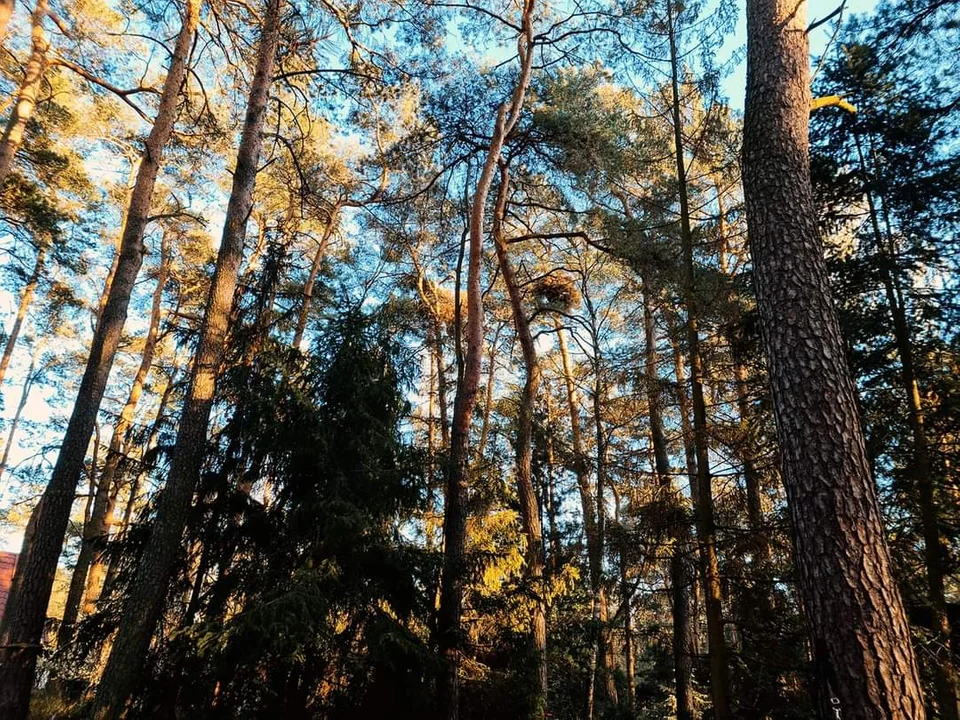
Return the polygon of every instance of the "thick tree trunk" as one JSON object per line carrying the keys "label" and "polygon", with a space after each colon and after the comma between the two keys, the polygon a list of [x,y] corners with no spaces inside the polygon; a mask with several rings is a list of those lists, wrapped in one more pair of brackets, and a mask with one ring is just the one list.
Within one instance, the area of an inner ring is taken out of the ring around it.
{"label": "thick tree trunk", "polygon": [[673,484],[663,420],[661,385],[658,369],[657,341],[655,322],[649,287],[645,283],[643,296],[644,308],[645,366],[650,434],[654,452],[654,466],[665,509],[662,515],[667,526],[667,537],[671,542],[670,570],[673,629],[674,682],[678,720],[695,720],[695,710],[692,679],[695,644],[693,633],[690,594],[694,579],[689,560],[691,545],[690,529],[682,498]]}
{"label": "thick tree trunk", "polygon": [[37,0],[31,19],[31,51],[11,114],[6,124],[0,144],[0,187],[5,182],[13,166],[13,161],[23,142],[27,125],[33,116],[42,82],[49,63],[49,53],[50,45],[44,25],[48,11],[47,0]]}
{"label": "thick tree trunk", "polygon": [[0,359],[0,386],[1,388],[17,341],[25,318],[29,308],[32,303],[39,280],[44,268],[46,256],[46,249],[41,247],[38,251],[34,268],[24,288],[12,328],[5,344],[2,359]]}
{"label": "thick tree trunk", "polygon": [[462,646],[461,625],[466,525],[464,498],[469,472],[469,442],[470,426],[479,388],[483,339],[483,315],[480,269],[486,204],[505,140],[519,119],[529,84],[533,58],[533,40],[532,17],[535,0],[525,0],[522,17],[522,31],[518,40],[518,50],[521,62],[521,72],[511,97],[498,108],[490,144],[472,200],[469,226],[466,343],[462,375],[458,382],[451,428],[450,457],[447,470],[444,527],[444,566],[438,622],[439,650],[446,666],[439,679],[438,696],[441,716],[450,720],[457,720],[459,713],[459,669]]}
{"label": "thick tree trunk", "polygon": [[146,379],[151,367],[156,346],[161,316],[163,290],[166,283],[169,265],[168,237],[164,235],[156,286],[152,300],[150,319],[139,366],[135,374],[127,399],[114,427],[104,464],[97,487],[90,518],[84,525],[81,549],[73,572],[58,636],[58,647],[63,647],[72,641],[78,616],[92,611],[97,598],[105,567],[105,561],[102,544],[110,532],[113,521],[113,507],[116,494],[116,476],[122,457],[123,442],[132,425]]}
{"label": "thick tree trunk", "polygon": [[514,325],[521,348],[525,372],[525,378],[518,415],[518,426],[515,449],[516,459],[516,481],[522,525],[526,539],[525,570],[532,594],[531,631],[537,671],[531,685],[533,707],[532,718],[543,718],[546,710],[547,698],[546,611],[544,576],[544,549],[540,510],[533,484],[532,469],[532,454],[535,405],[541,384],[541,370],[520,287],[508,255],[503,223],[509,189],[509,176],[506,167],[501,165],[500,184],[493,223],[493,234],[498,261],[509,298]]}
{"label": "thick tree trunk", "polygon": [[850,376],[817,230],[809,173],[808,117],[810,104],[806,3],[789,0],[748,0],[748,79],[743,151],[743,172],[748,224],[758,304],[772,387],[785,486],[793,522],[800,590],[815,649],[830,694],[839,699],[841,716],[854,720],[923,720],[925,712],[909,629],[894,579],[857,409],[855,388]]}
{"label": "thick tree trunk", "polygon": [[163,609],[168,582],[176,561],[187,517],[204,458],[208,425],[214,399],[217,374],[222,360],[232,303],[242,262],[247,223],[253,204],[253,196],[262,144],[262,132],[280,37],[281,0],[268,0],[261,33],[255,72],[251,83],[247,108],[216,266],[208,297],[167,481],[161,493],[149,545],[152,550],[141,559],[115,641],[95,698],[93,716],[99,720],[122,716],[133,691],[151,639]]}
{"label": "thick tree trunk", "polygon": [[33,677],[47,607],[77,485],[92,431],[123,329],[133,288],[143,258],[143,234],[148,221],[155,183],[165,147],[173,130],[180,91],[186,75],[186,64],[198,21],[199,0],[188,0],[182,27],[178,36],[152,130],[146,141],[125,224],[118,267],[109,298],[93,338],[89,357],[60,452],[36,519],[33,542],[24,546],[16,571],[16,591],[10,594],[0,634],[0,717],[17,720],[26,716]]}
{"label": "thick tree trunk", "polygon": [[690,368],[690,380],[693,415],[693,434],[697,465],[697,503],[696,507],[697,539],[701,558],[710,659],[711,695],[715,720],[732,720],[730,684],[723,616],[721,584],[716,547],[716,534],[709,457],[706,408],[703,386],[703,372],[698,324],[699,318],[692,235],[688,202],[688,193],[679,87],[680,68],[677,53],[672,0],[667,0],[671,73],[674,146],[680,214],[684,285],[683,297],[686,313],[686,330]]}

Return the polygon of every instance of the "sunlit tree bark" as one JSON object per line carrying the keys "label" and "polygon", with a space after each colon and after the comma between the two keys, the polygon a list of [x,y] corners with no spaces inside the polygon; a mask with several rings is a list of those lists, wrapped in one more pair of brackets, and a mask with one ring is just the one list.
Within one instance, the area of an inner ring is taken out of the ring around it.
{"label": "sunlit tree bark", "polygon": [[800,590],[825,691],[839,699],[842,717],[858,720],[922,720],[926,715],[908,626],[893,574],[857,409],[856,394],[847,363],[818,235],[810,182],[808,124],[811,101],[805,2],[786,0],[749,0],[748,5],[748,74],[742,162],[750,244],[759,312],[771,381],[785,486],[793,522]]}

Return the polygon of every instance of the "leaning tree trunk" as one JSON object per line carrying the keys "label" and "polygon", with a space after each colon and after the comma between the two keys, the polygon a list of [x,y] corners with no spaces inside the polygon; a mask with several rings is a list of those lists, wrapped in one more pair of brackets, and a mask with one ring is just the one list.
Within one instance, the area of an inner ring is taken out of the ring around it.
{"label": "leaning tree trunk", "polygon": [[152,365],[160,321],[163,290],[166,284],[169,261],[168,237],[164,235],[156,286],[152,301],[150,320],[139,367],[136,372],[126,401],[114,427],[103,468],[97,486],[90,518],[84,524],[81,546],[71,579],[63,616],[58,633],[58,647],[63,647],[72,642],[76,623],[81,613],[87,614],[93,610],[105,566],[105,560],[102,545],[113,523],[113,500],[116,496],[115,480],[122,455],[121,451],[124,439],[133,422],[146,379]]}
{"label": "leaning tree trunk", "polygon": [[43,271],[46,257],[46,248],[41,247],[38,252],[34,268],[24,288],[12,328],[5,344],[2,359],[0,359],[0,387],[2,385],[27,312],[33,300],[40,277]]}
{"label": "leaning tree trunk", "polygon": [[526,375],[519,408],[516,444],[516,480],[522,525],[526,540],[525,572],[532,594],[531,631],[536,668],[531,690],[533,707],[530,718],[544,718],[547,701],[546,611],[544,576],[544,548],[540,510],[532,479],[532,451],[535,405],[540,389],[541,371],[520,288],[508,255],[503,223],[509,190],[509,175],[505,165],[500,166],[500,184],[493,223],[493,234],[498,261],[509,298],[515,328],[520,345]]}
{"label": "leaning tree trunk", "polygon": [[699,316],[695,282],[693,240],[691,229],[679,88],[680,71],[676,45],[672,0],[667,0],[671,65],[672,109],[675,157],[680,215],[683,268],[683,302],[686,312],[686,330],[690,368],[691,397],[693,409],[693,433],[697,470],[697,497],[696,510],[697,540],[700,551],[705,599],[711,680],[710,690],[715,720],[728,720],[732,718],[728,661],[723,619],[722,594],[716,546],[716,533],[709,458],[706,407],[703,386],[703,371],[698,324]]}
{"label": "leaning tree trunk", "polygon": [[149,217],[154,188],[164,149],[173,131],[180,91],[186,76],[186,65],[199,17],[199,0],[187,0],[185,13],[161,96],[154,125],[145,143],[136,183],[130,199],[121,245],[121,255],[108,300],[94,334],[86,367],[53,473],[35,514],[35,530],[29,544],[26,536],[0,631],[0,717],[13,720],[25,717],[48,603],[84,459],[126,318],[128,305],[144,254],[143,236]]}
{"label": "leaning tree trunk", "polygon": [[522,15],[522,31],[518,39],[521,72],[511,97],[498,108],[491,140],[471,204],[468,261],[466,345],[461,376],[458,381],[451,424],[450,456],[447,469],[444,527],[444,566],[438,615],[438,641],[440,653],[445,665],[438,682],[438,698],[441,715],[449,720],[459,718],[459,670],[462,645],[461,617],[462,613],[466,524],[464,498],[469,471],[469,438],[471,421],[479,389],[483,340],[481,261],[486,204],[505,140],[518,121],[530,80],[533,58],[533,11],[536,0],[525,0]]}
{"label": "leaning tree trunk", "polygon": [[292,347],[299,348],[301,344],[308,322],[312,305],[314,287],[330,240],[337,227],[341,207],[338,202],[330,212],[324,230],[313,257],[307,280],[304,286],[300,310],[293,340]]}
{"label": "leaning tree trunk", "polygon": [[805,3],[792,0],[748,0],[748,73],[742,161],[749,236],[760,320],[769,368],[785,486],[793,523],[799,586],[825,691],[839,700],[841,717],[858,720],[923,720],[925,711],[908,625],[893,575],[875,488],[864,444],[853,381],[848,368],[818,234],[809,173],[808,117],[811,105]]}
{"label": "leaning tree trunk", "polygon": [[48,11],[47,0],[38,0],[31,18],[31,51],[11,114],[6,124],[0,144],[0,187],[4,184],[13,166],[13,161],[23,142],[27,124],[33,117],[42,82],[49,63],[49,53],[50,45],[44,25]]}
{"label": "leaning tree trunk", "polygon": [[248,102],[221,242],[192,367],[192,372],[182,411],[168,478],[158,500],[157,514],[149,543],[150,551],[141,559],[126,603],[117,635],[94,701],[93,716],[99,720],[121,717],[133,692],[167,595],[166,589],[178,555],[185,525],[205,454],[207,429],[213,404],[217,374],[222,358],[234,292],[238,281],[248,218],[251,212],[262,141],[262,132],[280,37],[281,0],[268,0]]}

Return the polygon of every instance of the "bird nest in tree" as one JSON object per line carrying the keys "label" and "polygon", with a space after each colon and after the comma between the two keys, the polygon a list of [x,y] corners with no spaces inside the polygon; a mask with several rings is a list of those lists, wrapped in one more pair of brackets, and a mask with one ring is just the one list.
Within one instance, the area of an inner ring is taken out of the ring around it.
{"label": "bird nest in tree", "polygon": [[545,308],[562,311],[570,310],[580,303],[580,294],[572,278],[568,275],[561,273],[552,273],[538,278],[534,284],[534,292],[539,305]]}
{"label": "bird nest in tree", "polygon": [[430,304],[432,312],[435,312],[441,322],[451,326],[455,318],[455,306],[454,293],[450,290],[439,285],[428,279],[423,282],[423,293]]}

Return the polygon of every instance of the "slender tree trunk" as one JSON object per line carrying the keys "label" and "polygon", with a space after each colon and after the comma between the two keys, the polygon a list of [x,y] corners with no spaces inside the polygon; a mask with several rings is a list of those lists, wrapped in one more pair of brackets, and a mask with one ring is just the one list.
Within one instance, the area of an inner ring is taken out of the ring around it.
{"label": "slender tree trunk", "polygon": [[677,720],[695,720],[695,711],[692,679],[695,648],[690,601],[690,593],[694,580],[688,557],[691,547],[690,528],[680,495],[673,483],[664,429],[660,378],[657,368],[658,363],[656,329],[649,286],[645,284],[643,293],[644,311],[644,331],[646,347],[645,366],[650,434],[654,452],[654,466],[666,509],[662,516],[667,526],[667,535],[672,545],[670,565],[673,635],[674,680],[677,714]]}
{"label": "slender tree trunk", "polygon": [[49,63],[49,53],[50,45],[44,25],[48,11],[47,0],[37,0],[31,19],[31,51],[12,111],[0,140],[0,187],[5,182],[11,171],[14,158],[22,145],[27,125],[33,116],[41,85]]}
{"label": "slender tree trunk", "polygon": [[[561,323],[557,318],[555,324],[564,376],[568,409],[570,419],[574,466],[581,502],[584,531],[586,536],[588,564],[592,603],[592,623],[599,629],[600,619],[599,594],[602,580],[601,575],[602,549],[600,545],[596,516],[597,506],[590,483],[589,462],[584,450],[577,396],[567,344]],[[599,638],[597,633],[590,656],[584,711],[584,718],[592,720],[595,714],[595,690],[598,666]]]}
{"label": "slender tree trunk", "polygon": [[[490,422],[490,414],[492,409],[496,372],[496,358],[499,353],[499,340],[503,327],[502,323],[496,329],[487,360],[488,368],[483,403],[480,437],[476,449],[475,457],[483,457],[488,442]],[[505,355],[512,356],[513,348],[512,343]]]}
{"label": "slender tree trunk", "polygon": [[671,65],[672,105],[675,156],[680,214],[684,285],[683,297],[686,313],[686,330],[690,368],[691,397],[693,408],[693,433],[697,464],[697,539],[701,557],[710,658],[711,692],[715,720],[731,720],[730,684],[723,616],[722,595],[716,545],[716,536],[709,457],[706,408],[703,386],[703,372],[698,324],[699,317],[694,268],[693,240],[690,222],[686,168],[684,153],[679,87],[680,68],[677,53],[672,0],[667,0]]}
{"label": "slender tree trunk", "polygon": [[166,589],[177,558],[187,517],[204,458],[207,432],[232,304],[242,262],[247,222],[253,205],[253,196],[262,144],[262,132],[280,37],[281,0],[268,0],[258,49],[256,68],[253,76],[222,237],[181,417],[168,478],[158,502],[157,514],[149,544],[151,551],[143,556],[137,570],[115,641],[96,694],[92,716],[98,720],[118,718],[124,714],[166,599]]}
{"label": "slender tree trunk", "polygon": [[[122,518],[117,531],[118,537],[125,537],[132,523],[133,514],[136,506],[140,488],[148,470],[146,463],[141,459],[139,468],[130,482]],[[164,389],[160,400],[155,418],[146,442],[143,446],[143,456],[156,447],[161,427],[166,419],[166,415],[176,384],[172,376]],[[106,575],[98,595],[100,600],[108,597],[119,570],[118,559],[115,554],[111,559],[106,570]],[[121,488],[119,483],[115,483],[114,492],[114,498],[110,501],[115,504]],[[125,453],[129,452],[128,448]]]}
{"label": "slender tree trunk", "polygon": [[36,379],[35,372],[36,359],[39,355],[38,351],[32,359],[23,385],[20,398],[14,415],[12,419],[6,442],[4,446],[2,458],[0,458],[0,479],[5,472],[8,466],[9,456],[21,418]]}
{"label": "slender tree trunk", "polygon": [[532,718],[544,718],[547,702],[546,608],[544,582],[544,549],[540,510],[533,484],[532,471],[532,455],[535,406],[541,383],[541,371],[520,288],[508,255],[503,223],[509,191],[509,175],[505,165],[501,165],[499,190],[493,224],[493,233],[497,257],[509,298],[514,324],[520,345],[526,375],[518,415],[518,428],[516,442],[516,481],[522,524],[526,540],[526,575],[533,594],[531,628],[537,671],[532,685],[533,703]]}
{"label": "slender tree trunk", "polygon": [[518,121],[529,85],[533,58],[533,36],[532,19],[535,0],[524,0],[521,31],[518,42],[521,72],[511,97],[498,108],[490,144],[474,194],[470,212],[467,293],[466,352],[455,398],[451,430],[450,458],[447,470],[444,528],[444,566],[438,622],[439,649],[446,666],[439,679],[438,690],[440,713],[448,720],[456,720],[459,716],[459,669],[462,646],[461,625],[466,525],[464,498],[469,472],[469,438],[471,421],[479,387],[483,341],[482,293],[480,280],[485,208],[505,140]]}
{"label": "slender tree trunk", "polygon": [[24,288],[13,325],[4,348],[3,356],[0,360],[0,386],[2,386],[17,341],[25,318],[29,308],[32,303],[39,280],[44,268],[46,256],[46,248],[41,247],[38,251],[34,268]]}
{"label": "slender tree trunk", "polygon": [[36,520],[33,542],[24,545],[16,571],[16,591],[10,594],[0,633],[0,717],[16,720],[26,717],[36,661],[47,607],[77,485],[90,438],[126,318],[128,305],[143,258],[143,234],[148,221],[154,188],[164,149],[173,129],[181,87],[186,75],[186,64],[198,20],[200,0],[188,0],[182,27],[178,36],[159,104],[155,123],[146,141],[135,187],[130,199],[121,247],[121,256],[108,301],[94,335],[87,365],[53,473],[43,497]]}
{"label": "slender tree trunk", "polygon": [[[956,670],[950,649],[951,628],[946,606],[943,561],[943,544],[940,532],[939,512],[934,490],[935,486],[929,455],[929,445],[926,434],[925,419],[913,353],[913,342],[896,271],[895,249],[889,223],[886,223],[887,237],[882,232],[877,203],[872,190],[868,185],[865,194],[885,293],[890,312],[893,335],[900,361],[902,389],[906,400],[913,443],[912,475],[918,489],[921,525],[924,541],[928,599],[932,609],[936,660],[932,664],[935,677],[938,709],[942,720],[958,720]],[[876,180],[868,169],[859,133],[855,131],[854,136],[859,162],[868,182]]]}
{"label": "slender tree trunk", "polygon": [[102,544],[109,534],[113,521],[113,500],[116,496],[116,476],[122,457],[123,441],[132,425],[147,376],[151,367],[156,346],[161,316],[163,290],[166,283],[169,265],[168,237],[164,235],[156,287],[153,295],[150,320],[139,367],[136,372],[125,404],[114,427],[103,468],[97,488],[90,518],[85,524],[80,552],[73,572],[58,636],[58,646],[63,647],[72,642],[78,616],[91,612],[96,601],[105,568],[105,561]]}
{"label": "slender tree trunk", "polygon": [[594,592],[594,608],[600,611],[595,614],[597,631],[595,650],[603,676],[603,685],[607,701],[614,707],[618,704],[617,690],[613,674],[614,666],[606,608],[606,590],[604,581],[603,556],[606,544],[606,509],[605,505],[608,459],[608,437],[604,427],[602,413],[602,402],[605,390],[602,379],[602,361],[599,342],[594,324],[592,335],[595,364],[594,386],[592,396],[592,402],[595,437],[596,459],[596,523],[597,543],[599,555],[597,576],[598,582]]}
{"label": "slender tree trunk", "polygon": [[307,281],[304,286],[302,303],[298,316],[298,320],[293,341],[293,347],[299,348],[306,328],[313,299],[313,291],[317,276],[327,249],[330,239],[335,231],[339,220],[340,207],[338,203],[332,210],[313,258]]}
{"label": "slender tree trunk", "polygon": [[839,699],[841,716],[850,720],[923,720],[925,709],[907,621],[893,575],[856,405],[856,391],[850,375],[817,230],[809,173],[808,115],[810,110],[809,53],[806,31],[806,3],[789,0],[748,0],[748,74],[742,162],[748,226],[760,320],[769,367],[785,485],[793,522],[800,591],[815,650],[830,694]]}

